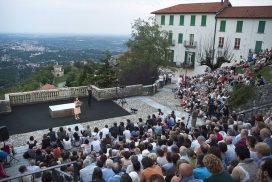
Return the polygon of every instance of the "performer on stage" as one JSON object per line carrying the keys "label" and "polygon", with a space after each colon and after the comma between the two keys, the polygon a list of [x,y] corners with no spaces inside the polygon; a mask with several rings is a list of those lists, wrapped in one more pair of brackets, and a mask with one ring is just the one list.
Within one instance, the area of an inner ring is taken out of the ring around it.
{"label": "performer on stage", "polygon": [[79,99],[78,98],[77,96],[74,102],[75,106],[74,111],[75,118],[76,120],[80,119],[79,116],[81,112],[80,105],[81,107],[81,103]]}
{"label": "performer on stage", "polygon": [[90,87],[92,86],[88,87],[88,106],[90,107],[91,106],[92,92],[92,87]]}

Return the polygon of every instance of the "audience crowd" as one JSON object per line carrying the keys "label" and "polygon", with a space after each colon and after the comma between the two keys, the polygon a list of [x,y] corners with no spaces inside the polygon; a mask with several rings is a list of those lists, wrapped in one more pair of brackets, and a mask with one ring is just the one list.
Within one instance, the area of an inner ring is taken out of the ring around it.
{"label": "audience crowd", "polygon": [[[248,119],[234,112],[230,112],[226,103],[233,86],[239,84],[254,85],[259,86],[266,83],[261,74],[253,80],[253,72],[247,70],[244,74],[236,74],[237,66],[248,69],[245,64],[253,64],[258,67],[271,64],[271,50],[267,50],[258,56],[252,56],[252,60],[233,67],[220,68],[212,72],[190,78],[181,75],[177,84],[176,95],[185,111],[189,112],[191,118],[177,118],[174,111],[170,113],[163,113],[159,108],[157,113],[148,115],[146,119],[140,118],[136,121],[127,120],[126,122],[114,123],[110,126],[106,125],[102,129],[87,127],[81,130],[77,126],[73,128],[60,127],[57,132],[51,128],[38,143],[32,135],[27,142],[29,149],[23,156],[29,159],[29,165],[21,165],[18,170],[21,174],[38,171],[45,168],[74,161],[74,164],[59,168],[66,173],[60,173],[53,171],[47,171],[33,175],[26,175],[20,178],[20,182],[36,181],[49,182],[53,181],[108,182],[117,182],[121,181],[132,182],[228,182],[236,181],[243,182],[259,181],[264,182],[272,181],[272,140],[271,136],[272,126],[272,112],[265,115],[258,114]],[[3,165],[0,165],[0,176],[5,177]],[[73,177],[63,174],[71,174]]]}

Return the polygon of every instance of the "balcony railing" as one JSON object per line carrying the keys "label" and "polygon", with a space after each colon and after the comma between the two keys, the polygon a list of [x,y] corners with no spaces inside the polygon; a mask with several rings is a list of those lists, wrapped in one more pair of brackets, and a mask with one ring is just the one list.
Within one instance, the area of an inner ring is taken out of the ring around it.
{"label": "balcony railing", "polygon": [[183,62],[182,64],[181,62],[181,66],[180,64],[181,68],[188,69],[193,69],[194,67],[194,63],[187,63]]}
{"label": "balcony railing", "polygon": [[184,47],[191,48],[196,48],[197,44],[197,42],[195,41],[184,41]]}

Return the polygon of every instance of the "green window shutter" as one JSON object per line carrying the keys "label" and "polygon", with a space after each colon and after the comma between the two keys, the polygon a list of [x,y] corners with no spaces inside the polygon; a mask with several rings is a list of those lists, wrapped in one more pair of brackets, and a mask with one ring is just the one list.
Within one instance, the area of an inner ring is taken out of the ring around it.
{"label": "green window shutter", "polygon": [[170,58],[171,62],[174,62],[174,50],[171,50],[171,57]]}
{"label": "green window shutter", "polygon": [[172,42],[173,34],[174,33],[170,32],[168,34],[168,42],[171,46],[172,44]]}
{"label": "green window shutter", "polygon": [[185,51],[185,56],[184,63],[186,64],[187,63],[188,55],[188,51]]}
{"label": "green window shutter", "polygon": [[259,33],[264,33],[265,27],[265,23],[267,22],[263,21],[259,21],[258,32]]}
{"label": "green window shutter", "polygon": [[184,15],[180,15],[180,20],[179,25],[182,26],[184,25]]}
{"label": "green window shutter", "polygon": [[162,15],[161,18],[161,25],[165,25],[165,15]]}
{"label": "green window shutter", "polygon": [[191,63],[192,61],[193,67],[195,63],[195,52],[192,52]]}
{"label": "green window shutter", "polygon": [[202,15],[201,22],[201,26],[206,26],[206,22],[207,16],[206,15]]}
{"label": "green window shutter", "polygon": [[258,52],[260,52],[262,49],[262,41],[256,41],[255,47],[255,51]]}
{"label": "green window shutter", "polygon": [[242,32],[243,22],[244,21],[237,21],[236,32],[241,33]]}
{"label": "green window shutter", "polygon": [[220,25],[220,32],[225,32],[226,22],[225,20],[221,20]]}
{"label": "green window shutter", "polygon": [[169,25],[173,25],[174,23],[174,15],[170,15],[170,18]]}
{"label": "green window shutter", "polygon": [[195,15],[191,15],[191,21],[190,25],[193,26],[195,26]]}
{"label": "green window shutter", "polygon": [[183,35],[184,34],[180,33],[178,35],[178,43],[181,44],[182,44],[183,40]]}

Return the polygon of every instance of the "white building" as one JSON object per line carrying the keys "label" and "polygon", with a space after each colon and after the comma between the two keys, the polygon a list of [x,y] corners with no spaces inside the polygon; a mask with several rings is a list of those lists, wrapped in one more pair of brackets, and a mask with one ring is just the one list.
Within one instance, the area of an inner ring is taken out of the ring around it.
{"label": "white building", "polygon": [[201,66],[198,62],[201,47],[211,45],[215,50],[215,52],[219,51],[228,46],[234,55],[233,62],[240,59],[240,56],[247,57],[250,49],[258,51],[272,47],[272,6],[246,7],[232,7],[231,3],[225,0],[225,1],[210,3],[203,3],[181,4],[152,12],[155,16],[157,23],[161,25],[161,29],[168,32],[168,40],[171,45],[169,59],[177,65],[180,65],[192,74],[203,73],[206,68],[205,66]]}

